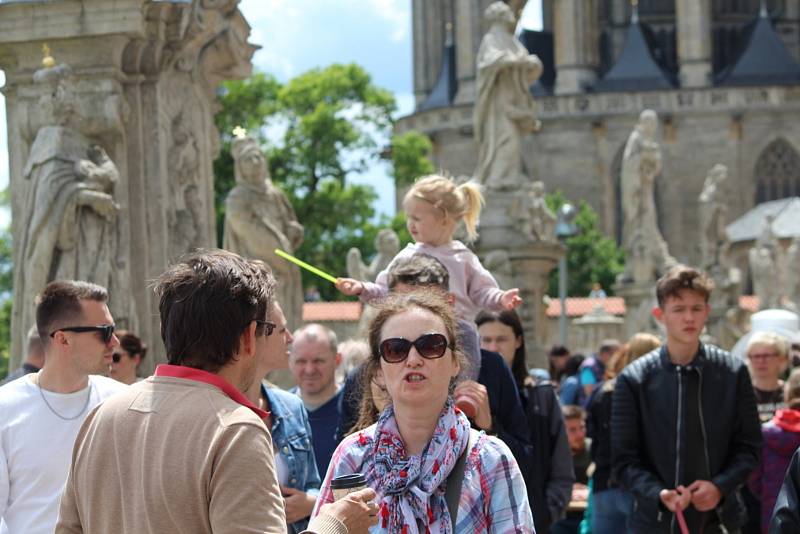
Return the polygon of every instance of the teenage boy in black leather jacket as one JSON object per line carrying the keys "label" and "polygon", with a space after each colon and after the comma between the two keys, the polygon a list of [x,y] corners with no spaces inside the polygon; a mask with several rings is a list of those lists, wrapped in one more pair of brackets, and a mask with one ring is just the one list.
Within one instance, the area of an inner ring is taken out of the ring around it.
{"label": "teenage boy in black leather jacket", "polygon": [[737,491],[760,461],[761,437],[756,402],[747,369],[743,363],[717,347],[700,343],[699,339],[710,310],[708,302],[713,283],[706,273],[686,266],[675,266],[656,283],[658,306],[652,313],[666,329],[666,344],[632,363],[618,377],[613,396],[611,429],[613,468],[620,483],[634,495],[635,502],[631,525],[635,532],[659,533],[678,532],[675,510],[682,509],[690,532],[717,533],[738,531],[747,515]]}

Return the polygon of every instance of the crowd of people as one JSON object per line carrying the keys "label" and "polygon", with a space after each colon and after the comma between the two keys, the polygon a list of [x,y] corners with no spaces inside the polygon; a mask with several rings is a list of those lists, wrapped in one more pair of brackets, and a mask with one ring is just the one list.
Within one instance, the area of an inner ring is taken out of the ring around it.
{"label": "crowd of people", "polygon": [[[744,361],[701,341],[714,285],[705,272],[676,265],[657,282],[654,315],[663,327],[664,339],[641,332],[623,343],[608,338],[587,358],[559,345],[549,351],[549,369],[529,369],[522,322],[514,309],[523,304],[517,288],[502,289],[455,233],[460,222],[473,237],[482,201],[479,189],[434,175],[417,181],[403,201],[413,242],[373,282],[341,278],[336,285],[346,295],[356,295],[376,309],[364,338],[340,343],[335,332],[320,324],[289,325],[282,311],[270,266],[221,250],[196,251],[180,259],[159,277],[156,287],[166,360],[149,378],[140,375],[149,348],[131,331],[116,331],[105,288],[85,281],[51,281],[36,298],[36,326],[29,332],[25,363],[0,386],[0,533],[250,532],[339,534],[364,532],[413,533],[519,533],[800,532],[797,497],[800,467],[800,369],[790,370],[790,341],[770,332],[750,336]],[[297,386],[285,391],[264,379],[272,372],[288,368]],[[352,492],[343,496],[336,481],[357,480]]]}

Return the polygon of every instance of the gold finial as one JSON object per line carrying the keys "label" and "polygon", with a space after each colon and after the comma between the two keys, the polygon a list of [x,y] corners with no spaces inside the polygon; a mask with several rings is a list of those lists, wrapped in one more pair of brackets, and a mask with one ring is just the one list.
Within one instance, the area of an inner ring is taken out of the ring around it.
{"label": "gold finial", "polygon": [[240,126],[236,126],[233,130],[232,132],[234,136],[238,139],[244,139],[246,136],[247,132],[244,128]]}
{"label": "gold finial", "polygon": [[55,59],[51,55],[51,51],[49,46],[46,43],[42,45],[43,60],[42,58],[42,66],[45,68],[51,68],[55,66]]}

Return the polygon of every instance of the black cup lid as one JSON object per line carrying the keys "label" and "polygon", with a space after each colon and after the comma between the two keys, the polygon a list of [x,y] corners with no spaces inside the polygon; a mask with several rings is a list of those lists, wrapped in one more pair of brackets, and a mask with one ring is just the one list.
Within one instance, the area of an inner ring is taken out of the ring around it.
{"label": "black cup lid", "polygon": [[342,475],[332,479],[330,485],[331,489],[347,489],[366,485],[366,480],[364,475],[360,473],[354,473],[352,474]]}

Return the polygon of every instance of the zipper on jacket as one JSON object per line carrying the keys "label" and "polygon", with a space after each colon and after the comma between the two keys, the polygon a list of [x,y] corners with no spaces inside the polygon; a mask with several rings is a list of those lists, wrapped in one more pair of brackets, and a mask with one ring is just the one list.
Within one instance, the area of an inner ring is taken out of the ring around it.
{"label": "zipper on jacket", "polygon": [[[680,474],[680,462],[681,448],[680,444],[681,436],[682,406],[682,366],[676,366],[676,374],[678,382],[678,401],[677,408],[678,412],[677,417],[676,440],[676,453],[675,476],[675,482],[674,482],[676,489],[680,482],[679,476]],[[676,520],[674,513],[670,523],[670,533],[673,532]]]}

